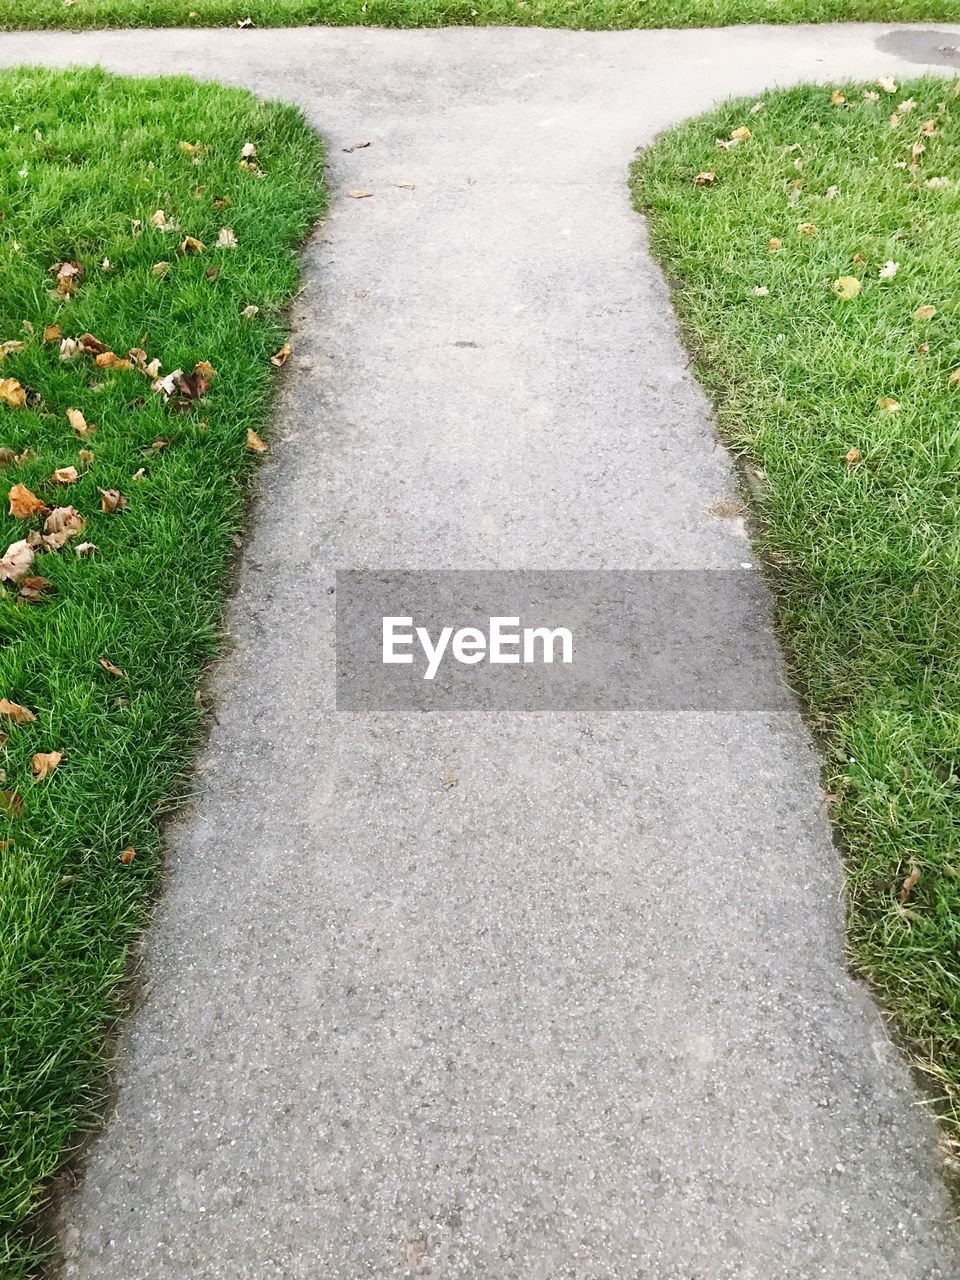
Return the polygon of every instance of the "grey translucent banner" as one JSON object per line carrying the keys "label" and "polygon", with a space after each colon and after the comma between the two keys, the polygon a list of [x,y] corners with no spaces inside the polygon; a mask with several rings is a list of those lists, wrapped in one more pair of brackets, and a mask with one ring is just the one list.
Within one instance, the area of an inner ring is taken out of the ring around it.
{"label": "grey translucent banner", "polygon": [[387,709],[429,711],[479,710],[548,711],[622,710],[772,711],[791,709],[792,702],[770,626],[768,597],[756,573],[750,570],[584,571],[361,571],[338,571],[336,582],[337,708],[350,711]]}

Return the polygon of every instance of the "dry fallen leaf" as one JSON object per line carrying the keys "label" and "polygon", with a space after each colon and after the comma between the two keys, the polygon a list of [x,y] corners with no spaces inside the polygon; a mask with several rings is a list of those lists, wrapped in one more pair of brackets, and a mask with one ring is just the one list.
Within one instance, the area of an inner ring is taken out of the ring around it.
{"label": "dry fallen leaf", "polygon": [[24,349],[24,342],[21,340],[7,340],[0,343],[0,362],[8,355],[18,353]]}
{"label": "dry fallen leaf", "polygon": [[194,237],[190,236],[186,236],[179,246],[180,253],[186,255],[196,255],[201,253],[205,247],[203,243]]}
{"label": "dry fallen leaf", "polygon": [[121,494],[119,490],[98,488],[98,490],[101,495],[101,511],[104,513],[113,513],[125,509],[129,506],[129,501]]}
{"label": "dry fallen leaf", "polygon": [[119,370],[129,370],[134,367],[129,360],[118,356],[113,351],[105,351],[96,355],[95,360],[95,365],[100,368]]}
{"label": "dry fallen leaf", "polygon": [[215,247],[220,248],[236,248],[238,242],[235,234],[232,228],[226,227],[222,227],[219,232]]}
{"label": "dry fallen leaf", "polygon": [[11,544],[0,560],[0,580],[18,582],[31,568],[35,558],[34,548],[24,539]]}
{"label": "dry fallen leaf", "polygon": [[776,237],[771,237],[768,242],[768,251],[775,252],[781,248],[782,241]]}
{"label": "dry fallen leaf", "polygon": [[19,519],[29,519],[47,509],[46,504],[23,484],[16,484],[10,490],[8,495],[9,505],[9,515]]}
{"label": "dry fallen leaf", "polygon": [[716,176],[715,171],[702,171],[696,175],[693,181],[693,186],[706,186],[711,185],[715,182]]}
{"label": "dry fallen leaf", "polygon": [[82,265],[76,261],[57,262],[51,266],[50,270],[56,274],[57,280],[57,292],[63,296],[69,296],[74,290],[83,271]]}
{"label": "dry fallen leaf", "polygon": [[71,484],[76,482],[78,478],[78,472],[76,468],[72,466],[66,466],[55,470],[51,476],[51,482],[59,484]]}
{"label": "dry fallen leaf", "polygon": [[855,298],[860,294],[862,287],[861,281],[856,277],[845,275],[837,278],[833,284],[833,290],[837,297],[843,300],[851,300]]}
{"label": "dry fallen leaf", "polygon": [[887,414],[892,414],[898,412],[902,406],[896,399],[889,397],[880,397],[877,402],[877,406],[880,411]]}
{"label": "dry fallen leaf", "polygon": [[134,859],[136,852],[135,848],[131,846],[124,849],[119,856],[118,859],[123,865],[129,865]]}
{"label": "dry fallen leaf", "polygon": [[126,673],[106,658],[100,658],[98,661],[100,666],[110,674],[117,678],[126,678]]}
{"label": "dry fallen leaf", "polygon": [[803,236],[811,237],[816,234],[816,227],[814,224],[807,222],[799,223],[797,229]]}
{"label": "dry fallen leaf", "polygon": [[45,753],[35,753],[32,759],[32,771],[37,782],[42,781],[59,766],[63,757],[61,752],[54,751]]}
{"label": "dry fallen leaf", "polygon": [[13,449],[6,447],[0,447],[0,468],[6,467],[18,461],[18,456]]}
{"label": "dry fallen leaf", "polygon": [[95,426],[87,423],[83,414],[80,410],[73,408],[67,408],[66,415],[71,426],[79,439],[85,439],[96,430]]}
{"label": "dry fallen leaf", "polygon": [[738,142],[748,141],[752,135],[750,129],[746,126],[741,126],[732,130],[730,136],[731,140]]}
{"label": "dry fallen leaf", "polygon": [[247,449],[256,453],[265,453],[269,447],[253,429],[247,428],[246,441]]}
{"label": "dry fallen leaf", "polygon": [[249,159],[254,158],[257,154],[256,146],[251,142],[246,142],[241,149],[241,157],[244,159]]}
{"label": "dry fallen leaf", "polygon": [[831,93],[831,103],[834,105],[842,105],[846,103],[846,99],[844,95],[836,90]]}
{"label": "dry fallen leaf", "polygon": [[47,578],[40,576],[26,577],[21,580],[19,585],[18,600],[30,604],[40,604],[50,595],[54,593],[54,584]]}
{"label": "dry fallen leaf", "polygon": [[57,324],[44,326],[42,342],[47,343],[59,340],[61,336],[61,327]]}
{"label": "dry fallen leaf", "polygon": [[252,319],[258,314],[260,309],[258,305],[253,304],[249,304],[241,310],[240,314],[243,319]]}
{"label": "dry fallen leaf", "polygon": [[16,724],[27,724],[37,720],[36,714],[23,706],[4,698],[0,698],[0,715]]}
{"label": "dry fallen leaf", "polygon": [[92,555],[98,552],[97,546],[91,542],[85,541],[74,548],[76,556]]}
{"label": "dry fallen leaf", "polygon": [[347,193],[350,198],[359,199],[369,198],[373,196],[373,192],[368,190],[356,189],[348,191]]}
{"label": "dry fallen leaf", "polygon": [[43,545],[50,550],[57,550],[62,547],[86,527],[86,521],[73,506],[56,507],[45,520],[44,527]]}
{"label": "dry fallen leaf", "polygon": [[20,408],[26,404],[26,393],[24,387],[14,378],[2,378],[0,382],[0,401],[12,408]]}
{"label": "dry fallen leaf", "polygon": [[854,447],[849,450],[845,456],[845,460],[848,466],[853,467],[860,461],[862,456],[859,450]]}
{"label": "dry fallen leaf", "polygon": [[902,883],[899,895],[899,900],[901,904],[905,904],[909,898],[912,891],[921,878],[921,870],[915,864]]}
{"label": "dry fallen leaf", "polygon": [[0,808],[9,816],[14,817],[18,817],[22,815],[24,808],[22,799],[14,790],[5,790],[0,793]]}
{"label": "dry fallen leaf", "polygon": [[287,361],[292,353],[292,349],[289,342],[285,342],[281,348],[271,357],[270,363],[277,367],[282,367]]}
{"label": "dry fallen leaf", "polygon": [[925,321],[931,319],[937,312],[937,307],[928,304],[918,307],[913,313],[913,318],[918,321]]}

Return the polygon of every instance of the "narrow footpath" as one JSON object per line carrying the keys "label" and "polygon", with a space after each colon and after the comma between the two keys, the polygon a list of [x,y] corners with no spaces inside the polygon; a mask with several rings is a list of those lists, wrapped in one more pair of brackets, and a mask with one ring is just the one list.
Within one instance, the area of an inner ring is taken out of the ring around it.
{"label": "narrow footpath", "polygon": [[147,994],[120,1047],[117,1104],[62,1215],[66,1275],[84,1280],[351,1280],[430,1276],[453,1280],[944,1280],[960,1275],[960,1255],[933,1126],[871,1000],[843,963],[841,874],[818,787],[818,760],[797,713],[349,713],[334,709],[334,571],[352,568],[737,568],[752,557],[741,526],[708,513],[734,490],[731,469],[677,336],[667,286],[651,260],[625,185],[634,148],[724,96],[802,80],[918,74],[960,30],[883,40],[887,27],[604,33],[531,30],[141,31],[2,35],[0,63],[99,63],[123,73],[188,73],[298,102],[329,141],[331,212],[309,245],[276,428],[228,621],[232,651],[215,672],[216,723],[199,765],[198,799],[171,827],[169,878],[146,949]]}

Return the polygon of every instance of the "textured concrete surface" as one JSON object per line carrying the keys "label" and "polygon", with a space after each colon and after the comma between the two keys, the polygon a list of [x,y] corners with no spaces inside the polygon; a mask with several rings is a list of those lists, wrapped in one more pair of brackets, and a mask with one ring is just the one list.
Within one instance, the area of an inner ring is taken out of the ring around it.
{"label": "textured concrete surface", "polygon": [[740,528],[706,514],[733,484],[674,330],[666,286],[645,252],[644,226],[630,211],[625,176],[634,146],[723,95],[806,79],[915,72],[956,30],[880,47],[884,27],[605,34],[509,30],[3,34],[0,61],[92,62],[129,72],[179,71],[236,82],[299,102],[330,140],[332,216],[310,245],[279,421],[230,622],[236,649],[216,674],[220,713],[201,766],[200,798],[173,829],[169,881],[147,951],[150,992],[122,1048],[117,1109],[63,1218],[67,1275],[147,1280],[435,1276],[471,1280],[930,1279],[958,1275],[960,1262],[932,1129],[872,1004],[843,968],[839,869],[819,797],[817,761],[796,715],[338,715],[333,708],[332,586],[335,567],[735,567],[749,556]]}

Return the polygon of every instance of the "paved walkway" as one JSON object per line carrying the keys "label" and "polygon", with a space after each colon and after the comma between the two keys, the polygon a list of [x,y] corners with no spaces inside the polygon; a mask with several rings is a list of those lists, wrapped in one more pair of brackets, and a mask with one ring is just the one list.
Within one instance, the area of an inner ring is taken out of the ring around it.
{"label": "paved walkway", "polygon": [[[733,483],[674,331],[666,286],[651,262],[625,186],[631,152],[662,127],[727,95],[810,78],[913,73],[866,27],[603,34],[504,30],[3,34],[0,61],[101,62],[126,72],[188,72],[298,101],[330,141],[332,215],[309,248],[276,446],[260,475],[260,500],[230,621],[236,649],[217,674],[220,714],[201,765],[201,797],[173,829],[170,874],[147,954],[151,989],[122,1053],[119,1103],[64,1219],[67,1274],[89,1280],[346,1280],[417,1275],[466,1280],[814,1280],[933,1280],[960,1272],[933,1130],[870,1001],[843,967],[839,869],[818,795],[817,760],[795,715],[349,716],[332,710],[332,583],[335,567],[736,567],[747,555],[741,530],[706,513]],[[957,41],[957,31],[901,44],[916,56]]]}

